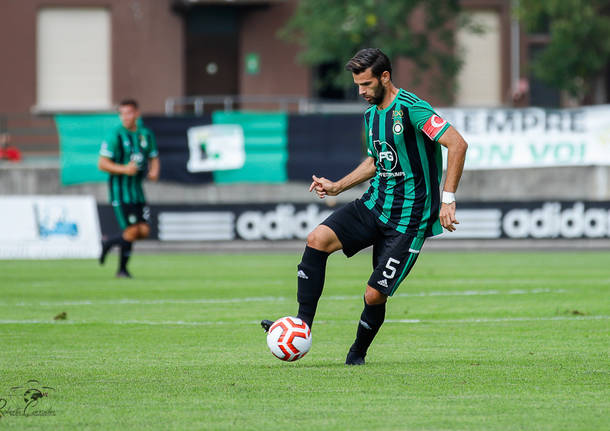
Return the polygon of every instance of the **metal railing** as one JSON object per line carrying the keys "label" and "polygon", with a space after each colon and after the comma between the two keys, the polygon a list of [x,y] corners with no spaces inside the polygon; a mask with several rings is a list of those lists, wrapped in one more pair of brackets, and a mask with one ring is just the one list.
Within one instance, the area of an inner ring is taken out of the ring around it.
{"label": "metal railing", "polygon": [[280,111],[287,111],[293,106],[298,114],[312,113],[362,113],[366,106],[364,102],[354,102],[318,100],[302,96],[239,95],[209,95],[203,96],[172,97],[165,100],[165,114],[171,116],[180,113],[191,112],[199,116],[204,114],[206,107],[213,106],[216,110],[220,105],[225,112],[233,111],[237,105],[258,105],[266,107],[275,106]]}
{"label": "metal railing", "polygon": [[203,115],[207,105],[222,105],[225,111],[232,111],[237,104],[245,104],[276,105],[280,111],[287,111],[290,106],[296,106],[298,113],[309,112],[309,99],[302,96],[277,96],[255,95],[208,95],[204,96],[197,96],[177,97],[167,98],[165,102],[165,115],[175,115],[178,108],[182,111],[191,107],[195,115]]}

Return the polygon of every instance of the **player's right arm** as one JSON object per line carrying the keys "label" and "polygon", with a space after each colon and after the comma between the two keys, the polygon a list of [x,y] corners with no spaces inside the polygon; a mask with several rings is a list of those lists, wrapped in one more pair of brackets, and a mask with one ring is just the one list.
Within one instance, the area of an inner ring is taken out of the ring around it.
{"label": "player's right arm", "polygon": [[134,161],[130,161],[129,163],[124,165],[113,162],[110,158],[104,156],[100,156],[98,163],[98,168],[102,171],[112,174],[119,175],[126,175],[131,176],[135,175],[138,171],[138,167]]}
{"label": "player's right arm", "polygon": [[369,156],[355,169],[343,178],[335,182],[329,180],[323,177],[312,176],[313,181],[310,186],[309,191],[315,191],[319,198],[323,199],[326,196],[335,196],[371,178],[375,175],[376,171],[375,159]]}
{"label": "player's right arm", "polygon": [[113,160],[115,155],[118,144],[118,140],[116,134],[114,134],[102,142],[101,148],[99,154],[100,156],[98,162],[98,169],[105,172],[116,175],[124,175],[133,176],[138,172],[138,168],[135,162],[131,161],[127,164],[123,164],[117,163]]}

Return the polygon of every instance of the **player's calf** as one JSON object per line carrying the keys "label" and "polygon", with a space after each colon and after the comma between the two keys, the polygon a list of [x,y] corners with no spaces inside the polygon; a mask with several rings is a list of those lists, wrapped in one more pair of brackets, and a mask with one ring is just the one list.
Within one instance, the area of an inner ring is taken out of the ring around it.
{"label": "player's calf", "polygon": [[383,323],[385,319],[386,301],[379,304],[368,304],[365,298],[363,311],[361,315],[357,330],[356,338],[348,353],[346,360],[346,364],[351,365],[362,365],[368,349]]}

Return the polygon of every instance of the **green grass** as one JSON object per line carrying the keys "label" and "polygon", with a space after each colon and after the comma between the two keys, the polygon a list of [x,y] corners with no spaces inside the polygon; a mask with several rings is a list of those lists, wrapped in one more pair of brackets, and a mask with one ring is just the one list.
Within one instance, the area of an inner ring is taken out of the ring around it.
{"label": "green grass", "polygon": [[[131,267],[135,280],[113,280],[115,259],[102,268],[92,261],[0,261],[0,397],[23,409],[25,402],[10,389],[33,379],[54,388],[31,412],[53,412],[48,416],[18,416],[6,414],[0,420],[0,429],[111,429],[314,430],[609,430],[610,253],[423,253],[413,271],[389,303],[386,322],[372,346],[364,367],[346,367],[343,362],[361,312],[363,287],[370,270],[370,255],[364,254],[348,260],[340,255],[330,257],[324,294],[319,305],[311,352],[299,362],[284,363],[271,356],[257,321],[296,313],[296,271],[299,255],[134,255]],[[66,311],[66,321],[53,321],[53,315]]]}

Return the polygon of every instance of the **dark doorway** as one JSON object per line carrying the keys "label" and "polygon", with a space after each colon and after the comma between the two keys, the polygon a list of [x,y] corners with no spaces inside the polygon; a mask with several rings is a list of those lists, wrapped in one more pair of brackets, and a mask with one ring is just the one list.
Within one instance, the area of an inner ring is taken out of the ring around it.
{"label": "dark doorway", "polygon": [[[530,71],[530,98],[529,102],[530,106],[537,106],[551,108],[559,108],[561,102],[560,91],[556,88],[550,86],[535,76]],[[545,48],[545,44],[529,44],[529,56],[528,61],[531,63],[536,60],[537,56],[543,52]]]}
{"label": "dark doorway", "polygon": [[189,9],[186,13],[186,95],[190,96],[203,95],[234,95],[238,93],[238,62],[239,8],[228,6],[198,6]]}
{"label": "dark doorway", "polygon": [[343,63],[337,62],[328,62],[317,66],[314,70],[314,91],[315,97],[325,100],[334,100],[351,101],[358,100],[358,89],[353,85],[346,88],[333,81],[331,77],[345,72]]}

